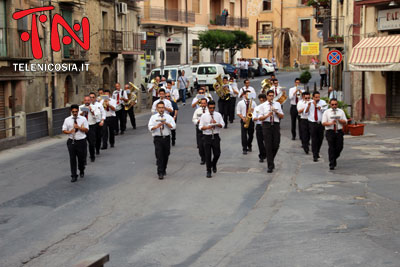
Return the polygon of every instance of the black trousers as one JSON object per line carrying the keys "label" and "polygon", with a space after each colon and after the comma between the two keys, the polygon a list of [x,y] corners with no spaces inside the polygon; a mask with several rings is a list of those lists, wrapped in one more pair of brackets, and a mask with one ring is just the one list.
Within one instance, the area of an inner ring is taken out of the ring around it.
{"label": "black trousers", "polygon": [[89,147],[89,150],[90,158],[93,159],[95,158],[96,138],[96,133],[98,126],[99,125],[95,124],[93,125],[89,125],[89,130],[87,134],[87,139]]}
{"label": "black trousers", "polygon": [[[298,114],[297,107],[296,105],[291,105],[290,111],[291,119],[291,129],[292,137],[295,138],[296,138],[296,122],[298,122],[298,127],[300,128],[300,118]],[[299,136],[300,134],[300,129],[299,130]]]}
{"label": "black trousers", "polygon": [[279,123],[276,123],[272,124],[269,122],[263,122],[262,126],[263,128],[264,141],[265,145],[267,162],[268,164],[268,168],[271,169],[275,167],[274,162],[274,160],[279,148],[281,135],[280,134],[280,127]]}
{"label": "black trousers", "polygon": [[[220,138],[218,134],[214,134],[214,138],[210,135],[203,135],[203,139],[204,149],[206,164],[207,171],[211,171],[211,167],[216,167],[218,160],[221,154],[220,143]],[[213,159],[212,157],[213,154]]]}
{"label": "black trousers", "polygon": [[328,143],[329,148],[328,151],[329,159],[329,163],[330,167],[335,167],[336,165],[336,161],[339,157],[343,148],[343,130],[338,130],[335,134],[335,130],[327,130],[325,135]]}
{"label": "black trousers", "polygon": [[85,170],[85,155],[87,148],[87,146],[86,139],[73,141],[72,139],[68,139],[67,144],[69,155],[70,161],[71,177],[77,177],[77,160],[78,162],[78,168],[81,173]]}
{"label": "black trousers", "polygon": [[112,117],[106,117],[105,123],[104,124],[102,128],[103,128],[103,147],[106,148],[107,148],[108,140],[109,138],[110,145],[114,145],[115,141],[115,126],[117,118],[114,116],[110,116]]}
{"label": "black trousers", "polygon": [[299,123],[300,127],[299,129],[301,141],[302,141],[302,146],[305,152],[308,153],[310,144],[310,134],[309,123],[308,119],[300,119]]}
{"label": "black trousers", "polygon": [[320,89],[321,87],[321,90],[324,85],[326,88],[327,84],[327,74],[320,74],[321,79],[320,80]]}
{"label": "black trousers", "polygon": [[236,100],[238,98],[234,97],[230,97],[229,102],[230,100],[229,113],[229,120],[232,124],[235,118],[235,114]]}
{"label": "black trousers", "polygon": [[164,137],[158,136],[154,136],[153,142],[155,147],[155,153],[157,161],[157,174],[160,175],[160,174],[165,175],[169,157],[170,153],[170,149],[171,145],[170,144],[171,140],[169,135],[167,136],[162,136]]}
{"label": "black trousers", "polygon": [[242,147],[243,151],[248,151],[248,149],[252,147],[252,143],[254,136],[254,122],[255,121],[251,120],[248,128],[244,128],[244,123],[242,119],[241,121],[241,139]]}
{"label": "black trousers", "polygon": [[100,126],[98,122],[96,125],[97,125],[96,130],[96,146],[95,144],[96,152],[99,153],[100,151],[102,139],[102,135],[103,127],[105,125],[104,123],[103,126]]}
{"label": "black trousers", "polygon": [[196,127],[196,140],[199,153],[199,155],[201,159],[201,161],[205,161],[205,155],[204,144],[203,135],[202,131],[198,129],[198,124]]}
{"label": "black trousers", "polygon": [[[124,117],[125,122],[125,126],[127,122],[127,115],[129,115],[130,121],[133,129],[136,129],[136,123],[134,111],[134,106],[132,107],[126,111],[124,111],[125,119]],[[126,127],[125,128],[126,130]]]}
{"label": "black trousers", "polygon": [[321,123],[312,122],[309,122],[309,126],[311,138],[311,145],[314,159],[319,157],[320,148],[321,148],[324,136],[324,125],[323,127]]}
{"label": "black trousers", "polygon": [[218,102],[218,109],[222,116],[226,127],[228,126],[228,118],[229,114],[230,102],[229,100],[225,100],[219,99]]}
{"label": "black trousers", "polygon": [[126,129],[126,116],[124,108],[122,106],[121,110],[117,111],[116,112],[116,119],[115,132],[118,133],[119,131],[124,132]]}
{"label": "black trousers", "polygon": [[259,159],[265,159],[266,157],[266,153],[264,141],[262,125],[260,124],[256,124],[256,137],[259,150]]}

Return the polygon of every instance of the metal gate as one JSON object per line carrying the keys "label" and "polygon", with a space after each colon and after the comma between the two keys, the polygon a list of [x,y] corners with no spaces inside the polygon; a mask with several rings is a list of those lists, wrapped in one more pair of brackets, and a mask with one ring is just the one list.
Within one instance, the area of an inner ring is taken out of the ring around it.
{"label": "metal gate", "polygon": [[[5,118],[5,96],[4,83],[1,83],[0,81],[0,119],[3,118]],[[0,139],[5,138],[6,136],[6,131],[1,131],[1,129],[5,129],[6,127],[6,120],[0,120]]]}
{"label": "metal gate", "polygon": [[400,115],[400,79],[398,79],[399,72],[388,72],[387,79],[387,114],[388,116],[392,116],[399,117]]}
{"label": "metal gate", "polygon": [[27,141],[34,140],[39,138],[48,136],[48,124],[47,111],[44,111],[40,112],[30,113],[26,115],[26,125]]}
{"label": "metal gate", "polygon": [[54,109],[52,111],[52,120],[53,124],[52,128],[53,132],[53,135],[57,135],[62,133],[62,126],[65,119],[71,115],[70,108],[68,107],[64,108]]}
{"label": "metal gate", "polygon": [[167,44],[166,47],[166,64],[169,65],[179,65],[180,63],[180,45],[178,44]]}

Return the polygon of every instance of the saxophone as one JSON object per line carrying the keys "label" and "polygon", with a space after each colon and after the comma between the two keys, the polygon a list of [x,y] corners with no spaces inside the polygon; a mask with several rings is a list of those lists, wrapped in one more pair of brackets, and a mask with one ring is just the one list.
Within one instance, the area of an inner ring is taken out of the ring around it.
{"label": "saxophone", "polygon": [[216,81],[213,85],[213,87],[219,97],[224,100],[229,100],[230,96],[230,93],[229,88],[224,85],[223,82],[221,75],[220,73],[216,78],[215,77]]}
{"label": "saxophone", "polygon": [[124,104],[126,105],[124,107],[125,111],[126,111],[133,107],[136,102],[137,98],[137,95],[134,93],[140,90],[131,82],[129,82],[129,84],[132,88],[132,90],[128,95],[128,102]]}
{"label": "saxophone", "polygon": [[252,99],[250,99],[249,107],[246,115],[246,119],[244,123],[244,128],[249,128],[251,120],[252,120],[253,116],[253,114],[251,110],[252,110]]}

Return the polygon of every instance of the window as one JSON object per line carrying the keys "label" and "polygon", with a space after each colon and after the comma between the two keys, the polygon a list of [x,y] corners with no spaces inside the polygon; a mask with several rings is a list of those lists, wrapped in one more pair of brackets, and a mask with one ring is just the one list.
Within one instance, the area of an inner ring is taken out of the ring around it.
{"label": "window", "polygon": [[272,23],[265,23],[261,24],[261,30],[262,34],[266,34],[270,32],[268,32],[271,28],[272,30]]}
{"label": "window", "polygon": [[151,81],[153,79],[155,79],[155,77],[160,76],[161,76],[161,71],[159,70],[154,70],[156,71],[152,71],[149,79]]}
{"label": "window", "polygon": [[310,42],[310,35],[311,27],[310,29],[311,23],[310,19],[304,19],[306,20],[301,20],[301,35],[305,38],[306,42]]}
{"label": "window", "polygon": [[200,13],[200,8],[201,2],[200,4],[201,0],[193,0],[192,3],[192,10],[196,13]]}
{"label": "window", "polygon": [[196,73],[202,75],[213,74],[217,74],[217,71],[216,67],[212,66],[208,66],[206,67],[199,67],[198,69],[198,73]]}
{"label": "window", "polygon": [[169,70],[165,70],[164,73],[164,78],[165,76],[167,80],[171,80],[176,81],[177,79],[177,69],[171,69]]}
{"label": "window", "polygon": [[272,10],[271,4],[272,0],[263,0],[263,11],[268,11]]}

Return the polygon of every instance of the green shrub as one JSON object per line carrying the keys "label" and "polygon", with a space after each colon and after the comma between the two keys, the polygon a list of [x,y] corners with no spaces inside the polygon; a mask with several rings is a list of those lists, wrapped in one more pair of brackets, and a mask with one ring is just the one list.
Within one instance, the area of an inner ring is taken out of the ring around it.
{"label": "green shrub", "polygon": [[300,78],[300,82],[304,84],[307,84],[312,77],[311,73],[307,70],[306,70],[302,72],[299,78]]}

